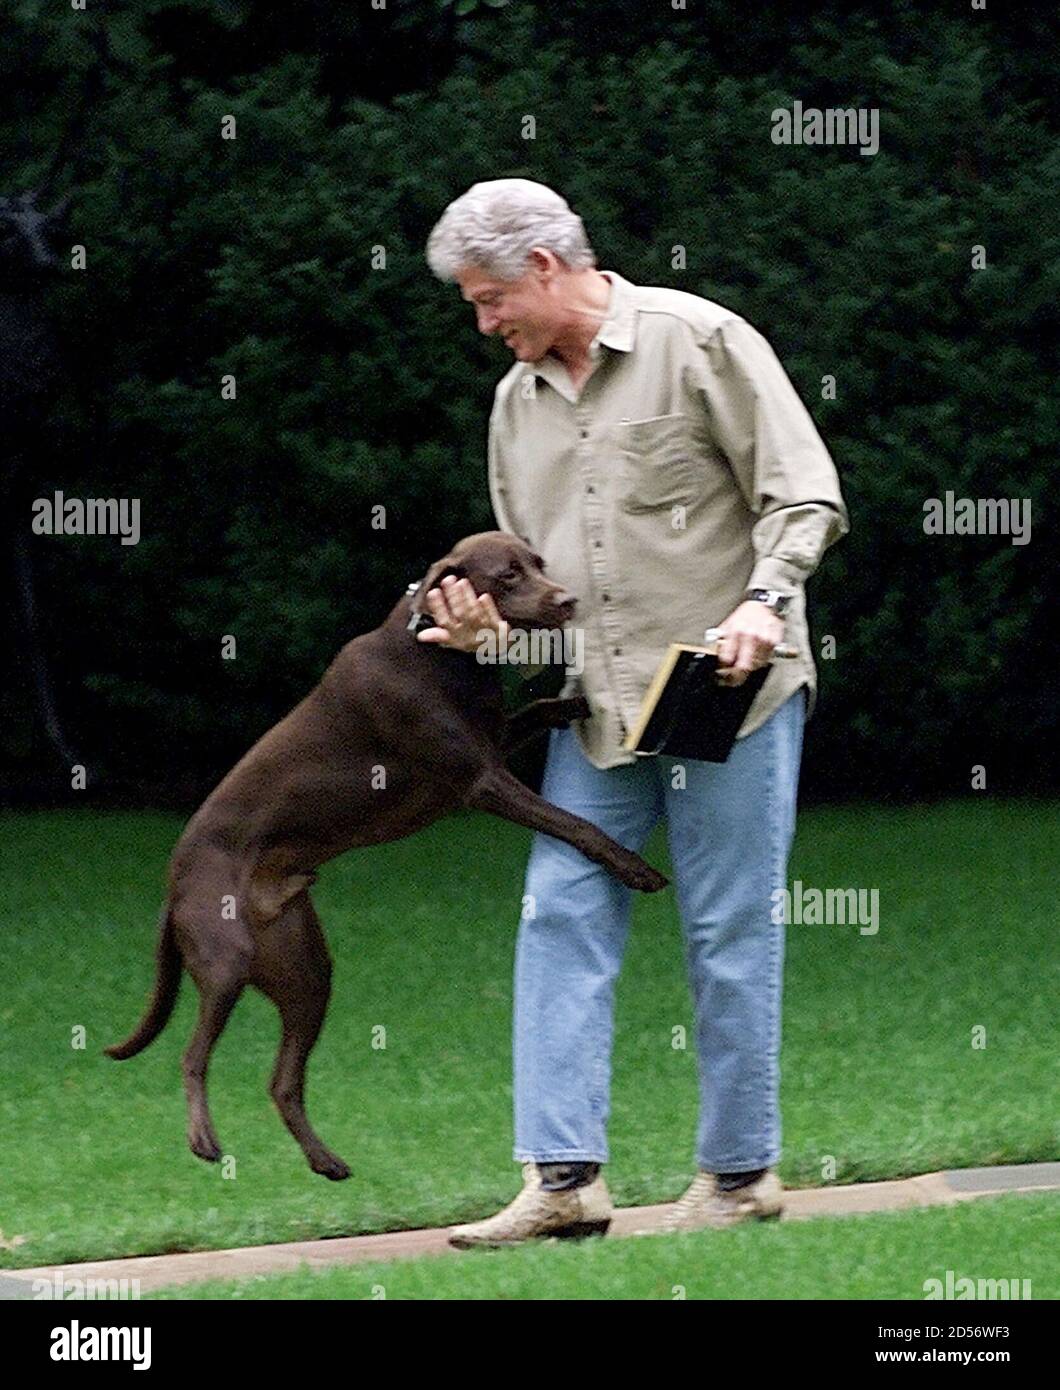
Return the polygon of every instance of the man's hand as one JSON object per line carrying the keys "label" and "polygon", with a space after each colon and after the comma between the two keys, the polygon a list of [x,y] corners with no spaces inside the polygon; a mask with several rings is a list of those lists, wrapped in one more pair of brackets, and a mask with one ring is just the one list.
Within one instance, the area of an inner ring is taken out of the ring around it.
{"label": "man's hand", "polygon": [[429,590],[426,596],[427,607],[436,625],[417,633],[418,641],[443,644],[456,650],[472,653],[479,647],[483,630],[491,630],[496,633],[499,651],[505,650],[509,625],[500,617],[491,594],[476,595],[470,581],[453,575],[446,575],[441,582],[442,587]]}
{"label": "man's hand", "polygon": [[722,636],[717,657],[720,667],[727,668],[716,675],[719,683],[730,686],[739,686],[746,680],[750,672],[769,663],[773,650],[783,639],[784,629],[783,620],[770,608],[759,602],[749,600],[744,602],[717,627]]}

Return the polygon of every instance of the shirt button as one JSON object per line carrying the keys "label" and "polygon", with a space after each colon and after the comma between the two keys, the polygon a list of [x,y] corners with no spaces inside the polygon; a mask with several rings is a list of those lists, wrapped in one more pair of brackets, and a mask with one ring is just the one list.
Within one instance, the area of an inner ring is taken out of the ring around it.
{"label": "shirt button", "polygon": [[609,593],[603,593],[602,598],[603,602],[609,602]]}
{"label": "shirt button", "polygon": [[614,649],[614,655],[618,656],[622,654],[622,650],[619,646]]}
{"label": "shirt button", "polygon": [[583,428],[580,431],[580,436],[583,440],[588,437],[588,430]]}
{"label": "shirt button", "polygon": [[588,485],[585,491],[589,494],[595,494],[595,487],[592,485]]}

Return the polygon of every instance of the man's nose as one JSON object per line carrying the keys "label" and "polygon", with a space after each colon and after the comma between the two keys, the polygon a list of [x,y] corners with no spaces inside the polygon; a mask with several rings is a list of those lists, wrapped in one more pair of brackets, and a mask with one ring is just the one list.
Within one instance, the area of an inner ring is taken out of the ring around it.
{"label": "man's nose", "polygon": [[487,335],[493,333],[497,326],[498,321],[495,315],[486,310],[479,310],[477,315],[479,331]]}

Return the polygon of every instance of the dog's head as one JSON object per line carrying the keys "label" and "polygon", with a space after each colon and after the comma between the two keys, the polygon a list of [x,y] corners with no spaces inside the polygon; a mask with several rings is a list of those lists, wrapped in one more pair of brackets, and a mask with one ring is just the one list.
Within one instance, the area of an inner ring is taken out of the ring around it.
{"label": "dog's head", "polygon": [[515,628],[559,628],[572,617],[577,601],[564,587],[544,576],[542,558],[522,539],[506,532],[492,531],[469,536],[457,542],[448,555],[432,565],[414,598],[414,607],[426,612],[426,591],[440,586],[442,579],[449,573],[468,580],[477,594],[490,593],[502,618]]}

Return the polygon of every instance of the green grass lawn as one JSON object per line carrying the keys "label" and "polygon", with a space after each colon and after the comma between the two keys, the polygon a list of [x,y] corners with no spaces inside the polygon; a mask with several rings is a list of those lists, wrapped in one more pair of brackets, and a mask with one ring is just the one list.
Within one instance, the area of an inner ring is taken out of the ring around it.
{"label": "green grass lawn", "polygon": [[187,1286],[145,1296],[167,1299],[385,1299],[448,1300],[743,1299],[922,1300],[927,1280],[938,1279],[946,1290],[946,1270],[953,1271],[952,1288],[960,1278],[1008,1280],[1011,1295],[1045,1301],[1060,1296],[1060,1256],[1055,1238],[1060,1197],[1043,1195],[979,1199],[957,1207],[741,1227],[727,1231],[588,1242],[540,1242],[513,1250],[472,1252],[357,1265]]}
{"label": "green grass lawn", "polygon": [[[6,867],[0,885],[5,960],[0,1009],[0,1219],[2,1264],[26,1266],[117,1255],[259,1243],[446,1223],[488,1214],[515,1192],[519,1169],[511,1162],[510,979],[529,832],[476,816],[454,818],[404,842],[352,854],[325,869],[315,894],[337,963],[331,1012],[309,1070],[309,1112],[322,1136],[354,1168],[351,1181],[335,1185],[312,1174],[272,1108],[266,1088],[279,1033],[272,1004],[247,992],[214,1055],[210,1095],[222,1145],[236,1160],[234,1177],[187,1151],[179,1058],[191,1030],[196,991],[187,980],[176,1015],[161,1038],[139,1058],[115,1064],[100,1049],[131,1031],[147,996],[165,863],[181,822],[170,815],[68,812],[7,816],[2,828]],[[880,932],[864,937],[855,927],[805,926],[789,928],[783,1082],[786,1183],[820,1184],[831,1157],[836,1181],[894,1177],[943,1167],[1055,1158],[1056,805],[971,801],[931,808],[818,809],[802,815],[791,876],[813,886],[879,888]],[[674,899],[672,890],[637,901],[629,951],[619,990],[609,1184],[618,1203],[667,1200],[682,1191],[692,1172],[696,1093],[694,1054],[671,1047],[672,1029],[692,1024]],[[660,832],[648,856],[664,866],[666,841]],[[70,1045],[79,1026],[87,1032],[84,1051]],[[386,1049],[371,1045],[379,1025],[386,1029]],[[985,1048],[972,1048],[975,1028],[985,1028]]]}

